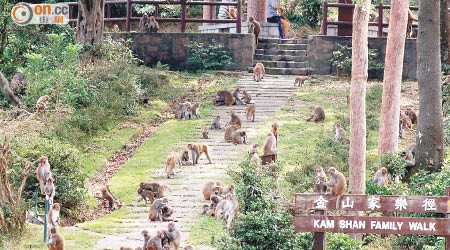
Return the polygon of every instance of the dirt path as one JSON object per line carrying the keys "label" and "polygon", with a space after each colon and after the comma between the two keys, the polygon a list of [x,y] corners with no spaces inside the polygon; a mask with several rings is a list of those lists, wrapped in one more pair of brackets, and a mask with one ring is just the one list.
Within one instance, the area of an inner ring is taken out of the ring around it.
{"label": "dirt path", "polygon": [[[210,139],[201,139],[201,128],[198,128],[195,134],[191,135],[192,140],[180,142],[178,146],[185,148],[188,143],[205,143],[211,147],[213,164],[205,164],[208,162],[203,155],[199,163],[194,167],[175,167],[175,179],[166,179],[163,165],[154,173],[155,181],[168,185],[172,190],[168,197],[169,203],[175,210],[173,218],[177,220],[176,224],[178,229],[182,232],[182,247],[190,235],[188,231],[200,216],[202,204],[207,204],[200,193],[205,183],[211,180],[224,180],[230,177],[226,173],[227,168],[234,165],[242,159],[242,151],[248,149],[248,145],[235,146],[230,143],[224,142],[223,135],[224,131],[210,131]],[[258,129],[277,113],[292,94],[294,90],[293,85],[293,76],[283,77],[267,76],[261,83],[254,82],[251,75],[247,75],[243,79],[239,80],[235,86],[250,92],[257,109],[255,122],[247,122],[245,118],[245,106],[233,106],[233,108],[243,121],[243,127],[248,133],[249,141],[259,135]],[[132,232],[112,235],[102,235],[105,237],[96,243],[96,249],[118,249],[122,246],[133,247],[133,248],[142,246],[143,242],[140,232],[145,229],[153,235],[158,230],[167,228],[167,222],[151,222],[147,220],[149,204],[145,207],[134,205],[126,207],[134,212],[121,219],[121,227],[118,231],[124,230]],[[205,117],[205,121],[211,121],[214,116],[220,115],[222,119],[222,127],[228,119],[230,108],[222,106],[216,108],[209,117]],[[194,246],[194,249],[215,249],[210,246]]]}

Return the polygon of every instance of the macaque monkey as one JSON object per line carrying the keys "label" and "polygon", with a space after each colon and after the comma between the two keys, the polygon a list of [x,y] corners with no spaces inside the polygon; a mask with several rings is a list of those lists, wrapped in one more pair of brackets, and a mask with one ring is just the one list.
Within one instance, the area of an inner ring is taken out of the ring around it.
{"label": "macaque monkey", "polygon": [[173,170],[175,166],[175,165],[177,162],[179,166],[182,166],[180,157],[179,156],[178,152],[174,150],[168,156],[166,160],[166,168],[167,178],[169,178],[169,179],[174,176],[174,172]]}
{"label": "macaque monkey", "polygon": [[181,164],[184,166],[188,166],[192,165],[192,163],[189,159],[189,151],[185,150],[184,150],[181,157]]}
{"label": "macaque monkey", "polygon": [[253,162],[257,164],[259,163],[258,150],[258,146],[260,145],[256,144],[253,144],[250,148],[248,153],[249,153],[250,162]]}
{"label": "macaque monkey", "polygon": [[237,18],[234,8],[230,8],[229,15],[230,19],[236,19]]}
{"label": "macaque monkey", "polygon": [[400,117],[399,122],[399,137],[400,139],[404,139],[404,134],[403,125],[403,121]]}
{"label": "macaque monkey", "polygon": [[47,216],[47,225],[48,235],[51,235],[51,230],[52,228],[56,228],[59,226],[60,222],[60,205],[59,203],[55,203],[53,204],[52,204]]}
{"label": "macaque monkey", "polygon": [[166,238],[167,237],[164,231],[158,231],[156,235],[148,240],[145,250],[163,250],[162,241],[163,243],[164,238]]}
{"label": "macaque monkey", "polygon": [[187,246],[185,246],[184,250],[193,250],[193,247],[189,245]]}
{"label": "macaque monkey", "polygon": [[149,220],[154,221],[162,220],[161,213],[162,208],[168,204],[168,199],[166,198],[158,198],[160,199],[156,199],[152,204],[149,210]]}
{"label": "macaque monkey", "polygon": [[235,131],[233,135],[233,142],[235,145],[240,144],[247,144],[247,138],[246,131],[240,129],[236,131]]}
{"label": "macaque monkey", "polygon": [[318,106],[316,107],[315,107],[313,115],[309,117],[306,119],[307,121],[322,122],[325,120],[325,112],[323,108],[319,106]]}
{"label": "macaque monkey", "polygon": [[445,86],[449,84],[450,82],[450,75],[447,75],[442,83],[443,86]]}
{"label": "macaque monkey", "polygon": [[264,144],[263,150],[263,154],[266,155],[276,154],[277,152],[276,143],[276,139],[273,133],[268,133],[267,136],[266,140]]}
{"label": "macaque monkey", "polygon": [[410,161],[415,162],[415,156],[416,148],[416,144],[413,144],[409,146],[408,147],[405,152],[405,159]]}
{"label": "macaque monkey", "polygon": [[328,173],[330,177],[329,181],[324,183],[322,183],[328,187],[329,187],[330,193],[334,195],[338,195],[338,197],[336,201],[336,209],[340,209],[340,202],[346,190],[347,186],[346,180],[344,175],[333,167],[328,168]]}
{"label": "macaque monkey", "polygon": [[220,201],[220,200],[219,196],[215,195],[211,195],[210,197],[211,203],[210,205],[205,205],[203,206],[203,210],[202,215],[205,215],[214,216],[215,209]]}
{"label": "macaque monkey", "polygon": [[416,21],[417,23],[418,19],[411,11],[411,10],[408,9],[408,13],[407,30],[407,38],[413,37],[412,36],[413,28],[412,30],[413,22]]}
{"label": "macaque monkey", "polygon": [[402,124],[403,128],[410,130],[412,129],[412,122],[409,116],[404,115],[402,116],[401,114],[400,119],[400,120]]}
{"label": "macaque monkey", "polygon": [[192,110],[191,105],[189,102],[185,102],[185,103],[180,104],[175,111],[175,117],[176,119],[180,119],[185,120],[187,117],[187,119],[191,119],[192,115]]}
{"label": "macaque monkey", "polygon": [[384,187],[388,185],[388,172],[386,168],[384,167],[382,167],[376,172],[373,179],[373,183],[381,187]]}
{"label": "macaque monkey", "polygon": [[172,221],[174,220],[170,218],[172,215],[174,211],[173,209],[166,205],[166,206],[163,207],[161,211],[161,214],[162,218],[161,216],[162,221]]}
{"label": "macaque monkey", "polygon": [[50,231],[50,240],[47,244],[48,249],[51,250],[64,250],[64,238],[59,232],[58,234],[57,228],[52,228]]}
{"label": "macaque monkey", "polygon": [[36,112],[39,113],[45,113],[47,108],[48,103],[50,99],[50,96],[46,95],[44,95],[39,98],[36,104]]}
{"label": "macaque monkey", "polygon": [[342,128],[340,123],[336,123],[335,125],[335,129],[336,133],[334,139],[334,141],[338,142],[339,141],[345,138],[346,136],[346,131]]}
{"label": "macaque monkey", "polygon": [[36,170],[36,176],[38,180],[40,187],[41,193],[44,194],[45,194],[44,188],[46,183],[47,183],[47,180],[52,177],[52,175],[50,169],[50,165],[48,161],[48,158],[44,156],[41,156],[39,159],[39,164]]}
{"label": "macaque monkey", "polygon": [[327,186],[322,183],[327,182],[327,177],[322,167],[321,166],[317,166],[315,170],[316,171],[315,184],[315,193],[326,193],[327,189]]}
{"label": "macaque monkey", "polygon": [[255,115],[256,107],[254,104],[252,104],[246,107],[247,115],[247,120],[252,120],[253,123],[255,119]]}
{"label": "macaque monkey", "polygon": [[235,98],[235,105],[243,105],[243,101],[242,103],[240,96],[239,98],[240,89],[238,88],[237,87],[233,93],[233,97]]}
{"label": "macaque monkey", "polygon": [[250,104],[250,103],[252,99],[251,95],[245,90],[243,92],[244,97],[243,95],[243,98],[241,100],[246,104]]}
{"label": "macaque monkey", "polygon": [[180,245],[181,241],[181,236],[180,232],[176,229],[175,224],[171,222],[171,223],[168,224],[168,230],[166,231],[165,232],[168,238],[169,238],[170,248],[171,249],[178,249]]}
{"label": "macaque monkey", "polygon": [[100,199],[104,199],[108,201],[109,207],[112,209],[114,209],[114,204],[117,203],[120,205],[118,201],[117,200],[108,189],[107,187],[102,189],[101,188],[102,196],[96,196],[96,198]]}
{"label": "macaque monkey", "polygon": [[405,111],[405,115],[409,117],[411,120],[412,124],[417,124],[417,115],[415,111],[410,108],[407,108]]}
{"label": "macaque monkey", "polygon": [[200,103],[195,103],[192,107],[192,109],[191,107],[193,117],[197,118],[197,119],[201,118],[199,114],[199,109],[201,105]]}
{"label": "macaque monkey", "polygon": [[230,111],[230,121],[225,125],[228,126],[233,124],[236,125],[240,128],[242,127],[242,122],[239,116],[237,115],[236,115],[235,111],[231,110]]}
{"label": "macaque monkey", "polygon": [[208,127],[204,127],[203,131],[202,132],[203,139],[209,139],[209,131]]}
{"label": "macaque monkey", "polygon": [[231,92],[229,91],[223,90],[217,92],[217,95],[214,101],[214,105],[218,106],[219,105],[223,105],[230,106],[234,105],[235,101],[236,101]]}
{"label": "macaque monkey", "polygon": [[225,195],[229,193],[234,194],[234,185],[232,184],[229,185],[225,187],[226,186],[220,186],[219,189],[219,194],[221,195]]}
{"label": "macaque monkey", "polygon": [[310,76],[300,76],[296,77],[294,84],[295,87],[298,84],[299,87],[303,86],[304,82],[310,79]]}
{"label": "macaque monkey", "polygon": [[154,16],[151,16],[148,25],[147,23],[148,29],[148,33],[153,34],[153,33],[157,33],[159,29],[159,25]]}
{"label": "macaque monkey", "polygon": [[256,63],[256,64],[253,69],[253,77],[256,82],[259,82],[264,78],[265,74],[265,69],[263,64],[261,63]]}
{"label": "macaque monkey", "polygon": [[139,32],[142,33],[147,33],[148,29],[148,25],[149,19],[147,14],[144,14],[141,18],[139,22]]}
{"label": "macaque monkey", "polygon": [[138,188],[137,192],[140,198],[138,200],[139,203],[144,198],[146,205],[148,200],[149,201],[152,203],[154,200],[155,196],[154,192],[151,191],[146,189],[140,188]]}
{"label": "macaque monkey", "polygon": [[155,198],[161,198],[165,196],[165,193],[168,189],[168,191],[172,192],[170,188],[166,185],[162,185],[158,183],[149,183],[141,182],[140,184],[140,188],[151,191],[155,194]]}
{"label": "macaque monkey", "polygon": [[206,144],[188,144],[188,148],[191,152],[193,165],[198,164],[198,161],[200,157],[204,152],[209,162],[209,164],[212,164],[211,158],[209,154],[208,147]]}
{"label": "macaque monkey", "polygon": [[144,244],[142,249],[145,250],[147,250],[147,245],[151,237],[150,236],[147,230],[143,230],[141,233],[141,234],[144,238]]}
{"label": "macaque monkey", "polygon": [[211,181],[207,183],[206,183],[203,189],[203,195],[205,199],[206,200],[210,200],[211,196],[214,195],[219,195],[220,188],[222,185],[223,184],[219,181]]}
{"label": "macaque monkey", "polygon": [[119,249],[122,250],[136,250],[130,247],[123,247],[123,246]]}
{"label": "macaque monkey", "polygon": [[224,138],[226,142],[233,142],[234,140],[234,133],[240,129],[241,128],[234,124],[232,125],[228,125],[225,129],[225,131]]}
{"label": "macaque monkey", "polygon": [[215,212],[215,218],[220,220],[221,219],[225,219],[227,222],[226,228],[227,226],[228,230],[231,226],[231,223],[234,218],[239,210],[239,206],[238,202],[232,194],[228,193],[225,198],[225,199],[220,202],[217,206]]}
{"label": "macaque monkey", "polygon": [[114,24],[113,29],[113,31],[117,33],[118,32],[120,32],[119,26],[116,24]]}
{"label": "macaque monkey", "polygon": [[254,17],[250,17],[249,20],[250,25],[249,26],[248,33],[253,33],[255,35],[256,45],[258,45],[258,41],[259,35],[261,31],[261,26],[258,21],[256,21]]}
{"label": "macaque monkey", "polygon": [[46,199],[50,201],[50,204],[53,204],[53,200],[55,195],[55,187],[53,182],[53,178],[51,177],[47,179],[47,183],[45,185],[44,189],[46,197]]}
{"label": "macaque monkey", "polygon": [[212,129],[216,129],[220,130],[221,129],[220,120],[220,116],[216,116],[216,117],[212,123],[210,128]]}

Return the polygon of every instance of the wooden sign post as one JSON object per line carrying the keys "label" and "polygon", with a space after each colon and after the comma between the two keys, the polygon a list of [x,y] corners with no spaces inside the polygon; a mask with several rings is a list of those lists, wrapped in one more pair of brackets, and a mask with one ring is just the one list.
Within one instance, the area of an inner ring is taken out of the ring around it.
{"label": "wooden sign post", "polygon": [[[336,209],[337,196],[321,194],[296,194],[295,201],[295,209],[305,211],[314,210],[314,215],[296,215],[294,220],[295,230],[298,232],[315,232],[314,243],[314,249],[325,249],[325,232],[340,233],[361,233],[394,234],[435,235],[445,236],[446,240],[446,249],[449,249],[450,231],[450,196],[406,196],[382,195],[343,195],[340,201],[339,209]],[[355,211],[388,212],[409,212],[432,213],[441,213],[446,215],[446,218],[395,217],[355,216],[327,216],[326,210]],[[450,195],[450,187],[446,187],[446,194]]]}

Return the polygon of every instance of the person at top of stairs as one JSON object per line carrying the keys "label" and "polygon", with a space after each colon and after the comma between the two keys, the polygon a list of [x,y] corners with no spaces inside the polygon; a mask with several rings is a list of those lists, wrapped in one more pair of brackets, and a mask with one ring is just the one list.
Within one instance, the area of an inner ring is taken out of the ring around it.
{"label": "person at top of stairs", "polygon": [[268,0],[267,9],[267,21],[271,23],[278,23],[278,27],[281,40],[282,39],[284,38],[282,31],[281,22],[281,17],[279,13],[275,7],[276,6],[280,5],[279,0]]}

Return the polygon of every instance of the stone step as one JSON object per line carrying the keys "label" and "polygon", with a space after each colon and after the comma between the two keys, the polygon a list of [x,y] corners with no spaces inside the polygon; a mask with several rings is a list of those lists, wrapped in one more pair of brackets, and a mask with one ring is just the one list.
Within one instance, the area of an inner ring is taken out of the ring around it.
{"label": "stone step", "polygon": [[308,39],[298,39],[294,40],[290,39],[269,38],[260,38],[262,39],[258,39],[258,43],[267,43],[284,44],[306,44],[308,43]]}
{"label": "stone step", "polygon": [[306,59],[306,55],[295,56],[289,55],[269,55],[255,54],[254,56],[254,60],[271,61],[287,61],[304,62]]}
{"label": "stone step", "polygon": [[257,49],[264,49],[273,50],[271,49],[280,50],[306,50],[307,48],[307,44],[283,44],[265,43],[259,43],[257,47]]}
{"label": "stone step", "polygon": [[304,50],[282,50],[272,49],[274,50],[257,49],[255,53],[255,55],[273,55],[292,56],[306,56],[306,51]]}
{"label": "stone step", "polygon": [[[310,73],[310,69],[308,68],[274,68],[268,67],[266,68],[265,69],[266,73],[276,75],[309,75]],[[253,68],[251,67],[248,68],[249,72],[252,72]]]}
{"label": "stone step", "polygon": [[282,68],[305,68],[307,67],[307,63],[305,62],[285,61],[254,61],[253,66],[257,63],[262,63],[265,67]]}

